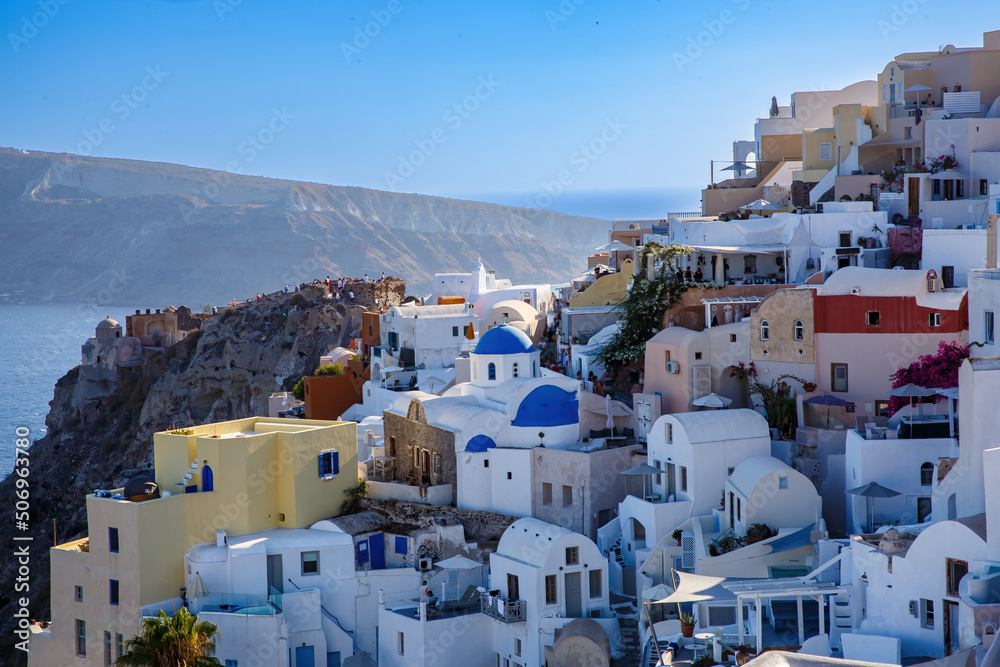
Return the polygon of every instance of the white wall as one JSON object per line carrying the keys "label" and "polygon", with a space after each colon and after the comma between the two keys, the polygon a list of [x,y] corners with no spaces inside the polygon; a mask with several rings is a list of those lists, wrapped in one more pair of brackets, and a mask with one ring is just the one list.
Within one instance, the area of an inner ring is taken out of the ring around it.
{"label": "white wall", "polygon": [[921,270],[935,269],[941,277],[942,266],[952,266],[954,270],[954,282],[956,287],[968,287],[967,271],[986,267],[987,237],[987,229],[924,229],[922,233],[923,237]]}

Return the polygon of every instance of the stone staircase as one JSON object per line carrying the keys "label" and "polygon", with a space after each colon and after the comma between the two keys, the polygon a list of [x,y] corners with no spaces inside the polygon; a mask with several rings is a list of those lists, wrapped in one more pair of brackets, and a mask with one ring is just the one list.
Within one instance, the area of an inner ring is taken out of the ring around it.
{"label": "stone staircase", "polygon": [[611,593],[611,608],[613,612],[619,619],[619,626],[622,639],[622,655],[618,658],[614,659],[612,663],[614,667],[622,665],[634,666],[639,659],[642,648],[639,641],[638,622],[638,616],[634,599]]}

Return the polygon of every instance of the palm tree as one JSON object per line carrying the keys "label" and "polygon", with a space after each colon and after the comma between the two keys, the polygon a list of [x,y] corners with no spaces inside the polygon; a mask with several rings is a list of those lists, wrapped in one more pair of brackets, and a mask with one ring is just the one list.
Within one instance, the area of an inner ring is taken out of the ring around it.
{"label": "palm tree", "polygon": [[214,651],[216,638],[219,634],[218,626],[210,622],[198,620],[197,616],[193,616],[183,606],[170,618],[162,609],[156,617],[143,619],[139,634],[125,642],[125,652],[116,662],[117,667],[204,667],[221,664],[217,658],[209,657]]}

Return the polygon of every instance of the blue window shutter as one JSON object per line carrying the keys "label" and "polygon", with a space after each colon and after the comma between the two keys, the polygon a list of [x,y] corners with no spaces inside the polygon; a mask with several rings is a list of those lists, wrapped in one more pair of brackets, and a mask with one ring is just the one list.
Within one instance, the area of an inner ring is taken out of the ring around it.
{"label": "blue window shutter", "polygon": [[332,474],[339,474],[339,452],[335,451],[331,451],[330,455],[332,466]]}
{"label": "blue window shutter", "polygon": [[324,476],[324,467],[323,454],[321,453],[318,457],[318,473],[320,477]]}
{"label": "blue window shutter", "polygon": [[396,536],[395,541],[395,553],[404,555],[407,554],[407,538],[405,537]]}

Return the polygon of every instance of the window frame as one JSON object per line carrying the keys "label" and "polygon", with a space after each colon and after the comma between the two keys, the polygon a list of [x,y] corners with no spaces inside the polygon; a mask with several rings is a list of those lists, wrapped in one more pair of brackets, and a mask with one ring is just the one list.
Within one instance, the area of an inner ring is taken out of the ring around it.
{"label": "window frame", "polygon": [[74,598],[76,602],[80,603],[84,603],[84,591],[83,586],[78,585],[74,585]]}
{"label": "window frame", "polygon": [[548,482],[542,482],[542,502],[543,506],[551,506],[552,502],[552,483]]}
{"label": "window frame", "polygon": [[[933,485],[934,464],[931,462],[923,462],[919,469],[919,475],[920,485],[924,487]],[[925,480],[925,474],[926,476],[926,483]]]}
{"label": "window frame", "polygon": [[833,157],[832,150],[833,146],[832,142],[819,142],[819,157],[820,161],[832,161]]}
{"label": "window frame", "polygon": [[[849,391],[849,380],[848,363],[831,363],[830,386],[832,392],[844,393]],[[838,385],[837,370],[839,368],[843,368],[844,373],[843,382],[843,388],[838,389],[839,383]]]}
{"label": "window frame", "polygon": [[762,318],[760,325],[760,340],[764,342],[769,341],[769,332],[770,326],[768,320]]}
{"label": "window frame", "polygon": [[[951,558],[946,558],[946,594],[950,597],[959,597],[959,587],[961,579],[969,573],[969,566],[967,561],[961,559]],[[965,572],[962,576],[955,578],[955,566],[960,564],[964,566]]]}
{"label": "window frame", "polygon": [[[588,576],[589,598],[592,599],[599,599],[603,597],[602,589],[603,585],[603,570],[600,568],[596,568],[589,571]],[[597,580],[595,586],[595,575]]]}
{"label": "window frame", "polygon": [[340,471],[339,452],[337,449],[329,449],[319,452],[318,457],[318,476],[324,480],[331,480],[336,478]]}
{"label": "window frame", "polygon": [[935,620],[934,615],[935,613],[933,600],[921,598],[919,603],[920,607],[919,611],[920,615],[920,624],[923,629],[934,629],[935,625]]}
{"label": "window frame", "polygon": [[120,537],[118,528],[108,526],[108,533],[109,553],[120,553]]}
{"label": "window frame", "polygon": [[[321,574],[320,559],[320,554],[319,550],[312,550],[308,551],[304,551],[300,552],[300,572],[301,576],[317,576]],[[315,562],[315,571],[311,572],[306,572],[306,566],[307,562]],[[311,555],[315,555],[315,561],[307,561],[306,558]]]}
{"label": "window frame", "polygon": [[793,336],[795,341],[804,341],[804,322],[801,320],[796,320],[793,326]]}
{"label": "window frame", "polygon": [[871,328],[881,328],[881,314],[879,310],[867,310],[865,318],[866,327]]}
{"label": "window frame", "polygon": [[545,598],[545,605],[554,605],[558,604],[558,579],[556,575],[546,575],[544,580]]}
{"label": "window frame", "polygon": [[563,508],[572,506],[573,502],[573,491],[571,486],[567,485],[562,485],[562,494]]}
{"label": "window frame", "polygon": [[77,657],[86,657],[87,653],[86,646],[87,642],[86,629],[86,621],[82,619],[75,619],[75,648]]}
{"label": "window frame", "polygon": [[487,369],[487,377],[488,381],[496,381],[496,364],[493,362],[489,362]]}
{"label": "window frame", "polygon": [[565,563],[567,566],[580,564],[580,555],[578,546],[570,546],[565,548]]}
{"label": "window frame", "polygon": [[109,579],[109,604],[117,607],[120,603],[120,581],[116,579]]}
{"label": "window frame", "polygon": [[994,311],[990,310],[984,310],[984,344],[995,344],[995,320]]}

